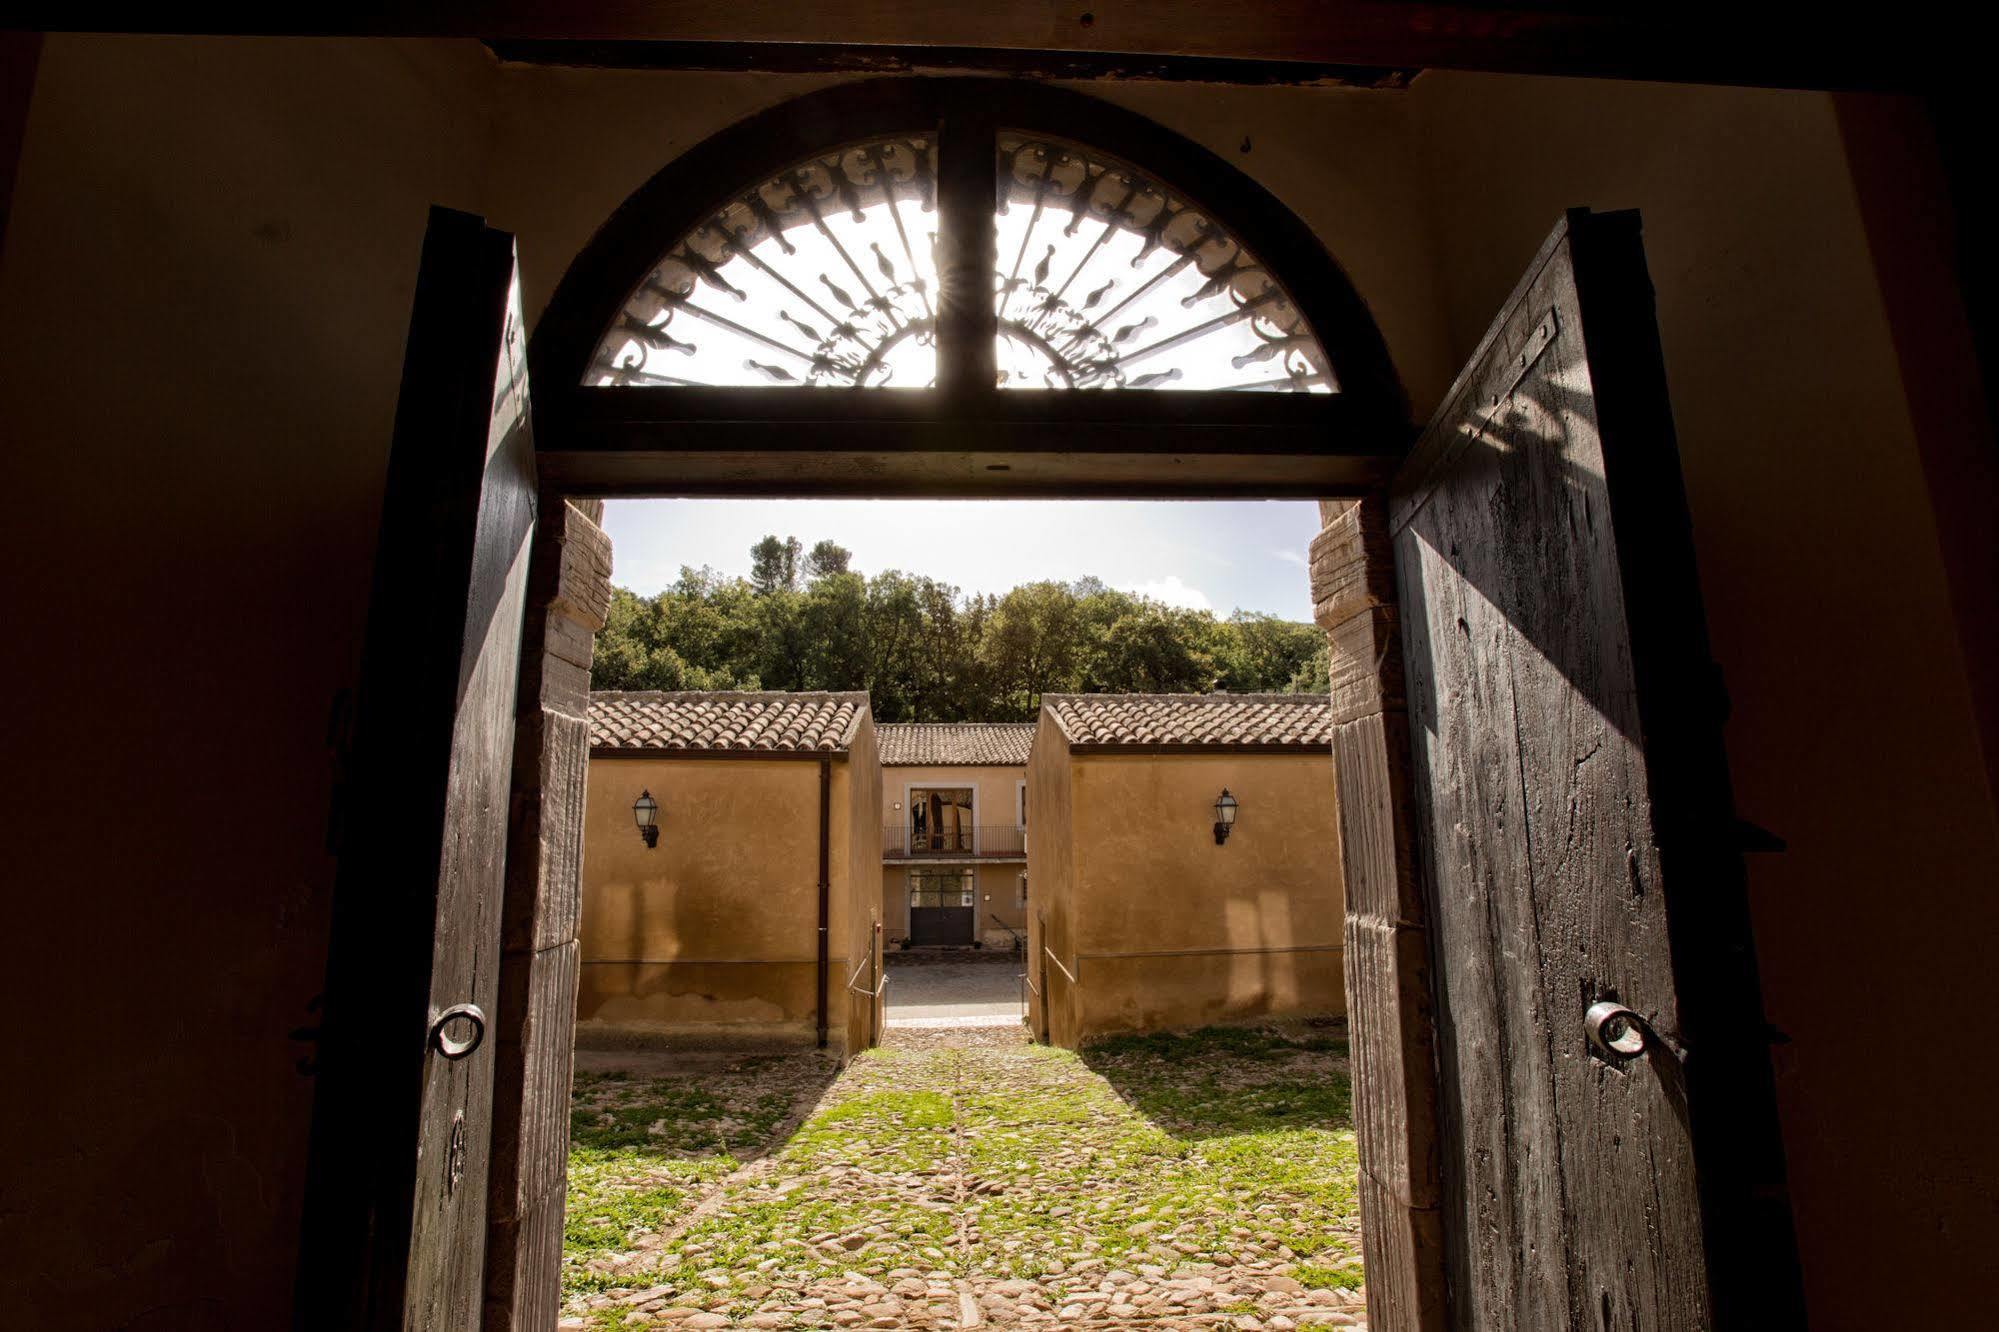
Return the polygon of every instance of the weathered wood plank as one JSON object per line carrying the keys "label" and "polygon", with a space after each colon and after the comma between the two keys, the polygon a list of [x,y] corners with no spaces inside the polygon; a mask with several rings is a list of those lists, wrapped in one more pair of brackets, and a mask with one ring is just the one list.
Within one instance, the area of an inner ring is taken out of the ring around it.
{"label": "weathered wood plank", "polygon": [[[1636,408],[1636,376],[1618,363],[1645,349],[1627,340],[1585,338],[1576,239],[1621,224],[1577,214],[1545,246],[1398,478],[1392,510],[1423,876],[1433,931],[1445,1138],[1445,1228],[1452,1237],[1453,1322],[1482,1328],[1708,1327],[1716,1313],[1747,1326],[1788,1326],[1781,1298],[1711,1310],[1709,1268],[1745,1262],[1709,1246],[1681,1059],[1686,1049],[1677,996],[1711,979],[1676,966],[1654,793],[1625,588],[1631,564],[1652,558],[1650,542],[1623,551],[1607,474],[1627,466],[1654,506],[1677,493],[1661,473],[1676,470],[1661,374]],[[1655,1040],[1643,1058],[1614,1066],[1591,1053],[1581,1020],[1599,998],[1626,1002],[1649,1021]],[[1628,455],[1610,448],[1599,412],[1667,422],[1627,436]],[[1744,1243],[1768,1245],[1781,1288],[1786,1242],[1782,1230]],[[1613,260],[1643,277],[1635,237]],[[1680,892],[1693,903],[1713,886],[1690,878]],[[1651,682],[1684,697],[1685,676]],[[1726,792],[1725,769],[1701,778]],[[1691,559],[1671,576],[1692,582]]]}
{"label": "weathered wood plank", "polygon": [[434,1032],[437,1015],[462,1003],[496,1011],[507,824],[527,570],[536,506],[524,345],[511,237],[463,213],[434,209],[425,240],[395,426],[359,697],[349,841],[342,851],[327,988],[327,1014],[300,1267],[297,1321],[304,1327],[469,1328],[479,1319],[494,1056],[489,1042],[449,1059],[436,1038],[471,1039],[468,1018]]}

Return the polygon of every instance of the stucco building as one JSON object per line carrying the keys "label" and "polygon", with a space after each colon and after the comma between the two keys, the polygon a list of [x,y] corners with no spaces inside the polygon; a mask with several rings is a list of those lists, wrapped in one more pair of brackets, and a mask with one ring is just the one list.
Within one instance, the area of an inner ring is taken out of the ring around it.
{"label": "stucco building", "polygon": [[[866,693],[685,693],[605,691],[590,698],[591,758],[584,828],[577,1041],[585,1046],[695,1040],[821,1042],[838,1052],[859,1049],[871,1036],[872,1002],[846,985],[851,971],[869,957],[877,900],[881,824],[874,729]],[[633,807],[647,794],[657,803],[656,840],[643,837]]]}
{"label": "stucco building", "polygon": [[[1337,855],[1337,809],[1329,772],[1332,717],[1327,699],[1297,695],[1045,695],[1028,765],[1031,1024],[1037,1038],[1072,1047],[1090,1035],[1286,1015],[1344,1014],[1344,891]],[[1226,791],[1235,803],[1227,833],[1216,805]]]}
{"label": "stucco building", "polygon": [[989,947],[1013,947],[1024,941],[1027,894],[1027,763],[1035,729],[1033,723],[946,723],[938,724],[885,724],[879,729],[882,797],[882,919],[889,942],[908,941],[913,945],[982,943]]}

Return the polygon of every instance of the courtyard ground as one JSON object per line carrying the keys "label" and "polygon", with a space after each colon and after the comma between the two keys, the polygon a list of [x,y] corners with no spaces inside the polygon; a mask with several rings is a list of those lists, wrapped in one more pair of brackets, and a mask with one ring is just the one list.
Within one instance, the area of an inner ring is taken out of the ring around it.
{"label": "courtyard ground", "polygon": [[1113,1040],[1077,1054],[1030,1044],[1019,1026],[891,1028],[884,1048],[859,1055],[842,1074],[811,1053],[728,1056],[580,1055],[574,1106],[563,1325],[568,1328],[1111,1326],[1264,1329],[1365,1324],[1344,1030],[1288,1024]]}
{"label": "courtyard ground", "polygon": [[1020,977],[1026,964],[1019,956],[1002,950],[928,952],[921,949],[889,953],[887,960],[889,983],[886,991],[887,1021],[891,1028],[1018,1025],[1024,1013],[1024,994]]}

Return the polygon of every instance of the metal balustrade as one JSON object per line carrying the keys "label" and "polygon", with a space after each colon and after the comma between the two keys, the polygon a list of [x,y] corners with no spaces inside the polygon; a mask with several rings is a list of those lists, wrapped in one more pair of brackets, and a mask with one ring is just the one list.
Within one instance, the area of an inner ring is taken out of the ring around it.
{"label": "metal balustrade", "polygon": [[950,859],[1019,859],[1025,857],[1025,831],[1011,825],[987,825],[938,830],[920,830],[902,825],[890,825],[883,828],[883,859],[895,861]]}

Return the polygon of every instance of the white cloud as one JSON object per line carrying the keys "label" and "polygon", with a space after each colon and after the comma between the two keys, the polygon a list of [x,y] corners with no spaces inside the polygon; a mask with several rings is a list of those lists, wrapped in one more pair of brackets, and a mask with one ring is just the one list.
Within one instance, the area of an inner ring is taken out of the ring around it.
{"label": "white cloud", "polygon": [[1162,602],[1168,605],[1197,610],[1212,610],[1213,606],[1207,595],[1197,588],[1187,585],[1176,575],[1169,575],[1163,578],[1132,586],[1127,589],[1135,594]]}
{"label": "white cloud", "polygon": [[1267,552],[1272,558],[1304,568],[1309,567],[1309,562],[1304,553],[1290,548],[1272,548]]}

